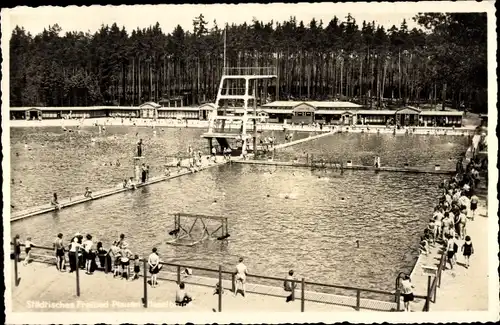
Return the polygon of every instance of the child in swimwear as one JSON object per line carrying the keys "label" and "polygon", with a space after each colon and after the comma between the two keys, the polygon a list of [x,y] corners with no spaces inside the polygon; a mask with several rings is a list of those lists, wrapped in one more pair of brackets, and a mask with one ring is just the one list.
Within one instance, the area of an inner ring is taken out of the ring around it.
{"label": "child in swimwear", "polygon": [[25,242],[25,248],[26,256],[24,261],[23,264],[26,265],[28,264],[31,258],[31,253],[30,253],[33,246],[34,246],[32,242],[31,241],[31,237],[27,237],[27,239]]}
{"label": "child in swimwear", "polygon": [[134,258],[134,267],[133,272],[134,272],[132,280],[135,280],[139,278],[140,268],[140,260],[138,255],[135,255]]}

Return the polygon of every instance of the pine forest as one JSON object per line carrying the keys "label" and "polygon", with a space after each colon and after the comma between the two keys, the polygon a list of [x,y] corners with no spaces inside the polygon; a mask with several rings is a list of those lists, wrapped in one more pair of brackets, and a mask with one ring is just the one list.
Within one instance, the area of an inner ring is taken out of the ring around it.
{"label": "pine forest", "polygon": [[193,19],[192,30],[185,30],[178,25],[170,34],[163,31],[158,23],[148,28],[128,31],[116,24],[104,25],[94,34],[79,32],[65,32],[56,24],[37,35],[32,35],[19,26],[14,29],[10,41],[10,106],[50,106],[139,105],[148,101],[160,102],[166,99],[183,96],[185,105],[197,105],[215,100],[224,64],[224,29],[226,33],[226,59],[228,67],[277,67],[278,77],[268,89],[269,98],[283,100],[349,100],[377,109],[392,105],[427,105],[487,112],[487,13],[419,14],[413,18],[419,27],[410,30],[404,20],[401,25],[386,29],[375,22],[359,22],[352,16],[338,18],[333,14],[330,22],[313,20],[309,22],[298,21],[292,16],[288,21],[263,23],[256,19],[250,24],[220,26],[201,14]]}

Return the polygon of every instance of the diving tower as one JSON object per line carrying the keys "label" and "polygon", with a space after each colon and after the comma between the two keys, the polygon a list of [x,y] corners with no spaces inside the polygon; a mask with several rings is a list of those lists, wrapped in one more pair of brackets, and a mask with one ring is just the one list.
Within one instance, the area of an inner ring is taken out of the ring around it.
{"label": "diving tower", "polygon": [[[239,152],[241,149],[241,155],[251,150],[255,151],[257,147],[257,122],[265,120],[266,116],[257,112],[257,107],[258,101],[267,98],[267,91],[268,83],[273,79],[277,78],[277,72],[275,67],[250,67],[230,68],[224,67],[221,79],[214,110],[209,114],[209,124],[208,131],[201,136],[209,140],[210,153],[214,145],[213,140],[216,139],[220,146],[221,150],[227,148],[231,148],[232,152]],[[232,148],[229,140],[239,143]],[[248,122],[253,121],[253,127],[249,127]],[[252,148],[250,150],[250,143],[253,139]]]}

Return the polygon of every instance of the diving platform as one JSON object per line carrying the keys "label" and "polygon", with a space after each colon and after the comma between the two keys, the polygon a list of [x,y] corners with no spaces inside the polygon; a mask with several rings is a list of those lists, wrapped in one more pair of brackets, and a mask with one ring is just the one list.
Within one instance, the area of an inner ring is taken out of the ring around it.
{"label": "diving platform", "polygon": [[[209,143],[210,152],[212,152],[213,146],[213,139],[217,140],[223,150],[227,148],[233,149],[228,140],[236,140],[236,146],[244,157],[250,147],[250,141],[253,140],[253,144],[252,148],[258,148],[257,145],[258,130],[257,123],[267,118],[257,113],[257,106],[258,98],[267,98],[268,94],[267,89],[270,80],[278,77],[276,67],[228,67],[224,66],[222,75],[215,104],[215,108],[211,113],[209,117],[209,126],[207,132],[201,136],[207,139]],[[235,104],[242,105],[242,114],[238,116],[233,115],[229,107]],[[226,120],[230,123],[236,122],[241,123],[241,128],[236,132],[230,132],[232,125],[226,126]],[[250,120],[251,125],[247,125]]]}
{"label": "diving platform", "polygon": [[211,139],[216,138],[235,139],[251,138],[255,135],[248,133],[245,135],[241,134],[240,132],[236,133],[225,132],[223,133],[212,132],[208,132],[201,135],[202,138]]}
{"label": "diving platform", "polygon": [[225,67],[223,71],[224,77],[229,78],[242,78],[240,77],[249,78],[269,78],[267,79],[277,78],[277,71],[276,67]]}

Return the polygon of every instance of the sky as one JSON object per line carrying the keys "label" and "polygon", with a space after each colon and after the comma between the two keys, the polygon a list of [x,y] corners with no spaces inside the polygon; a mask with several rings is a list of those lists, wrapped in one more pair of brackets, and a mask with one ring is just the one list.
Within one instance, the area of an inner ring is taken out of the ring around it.
{"label": "sky", "polygon": [[251,22],[254,17],[263,22],[288,20],[293,15],[299,21],[303,20],[306,26],[314,17],[317,21],[322,20],[325,26],[335,15],[342,21],[350,12],[360,26],[364,20],[375,22],[389,29],[393,25],[399,27],[405,18],[410,29],[418,26],[412,19],[418,12],[415,8],[403,9],[398,5],[393,4],[370,6],[366,4],[302,3],[300,4],[249,4],[227,5],[216,4],[210,5],[137,5],[133,6],[45,7],[32,8],[28,7],[18,7],[9,12],[11,31],[17,25],[21,26],[32,34],[38,34],[51,25],[57,24],[61,27],[63,32],[73,31],[94,32],[98,30],[102,24],[112,25],[115,21],[119,27],[124,26],[129,33],[132,29],[148,27],[158,22],[164,32],[170,33],[178,24],[186,30],[193,30],[192,19],[202,13],[211,28],[215,19],[219,27],[225,24]]}

